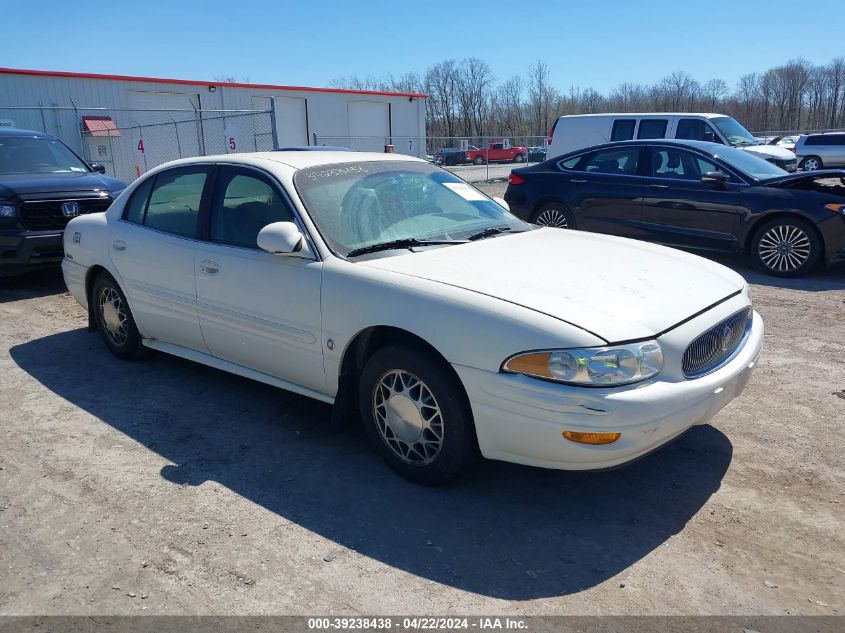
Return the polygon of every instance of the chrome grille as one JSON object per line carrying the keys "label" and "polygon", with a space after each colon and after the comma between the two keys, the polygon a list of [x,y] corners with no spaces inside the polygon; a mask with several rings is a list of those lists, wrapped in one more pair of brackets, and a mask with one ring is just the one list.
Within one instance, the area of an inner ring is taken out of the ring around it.
{"label": "chrome grille", "polygon": [[751,322],[753,308],[749,306],[725,319],[696,338],[686,349],[683,356],[682,367],[685,377],[690,378],[701,376],[713,370],[732,356],[744,338],[745,333]]}

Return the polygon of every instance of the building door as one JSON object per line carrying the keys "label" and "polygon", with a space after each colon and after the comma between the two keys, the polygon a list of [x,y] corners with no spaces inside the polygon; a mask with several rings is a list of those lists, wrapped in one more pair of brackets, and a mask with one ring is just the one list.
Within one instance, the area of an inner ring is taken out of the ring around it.
{"label": "building door", "polygon": [[285,147],[309,145],[307,111],[307,100],[302,98],[277,97],[273,99],[275,120],[279,147]]}
{"label": "building door", "polygon": [[383,151],[386,140],[391,136],[390,125],[390,111],[388,103],[376,102],[354,101],[356,102],[348,102],[349,133],[352,148],[362,151]]}

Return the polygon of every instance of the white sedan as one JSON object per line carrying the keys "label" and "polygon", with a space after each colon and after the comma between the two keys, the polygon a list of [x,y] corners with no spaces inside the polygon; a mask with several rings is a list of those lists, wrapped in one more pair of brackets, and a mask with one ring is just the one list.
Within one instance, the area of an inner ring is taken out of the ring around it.
{"label": "white sedan", "polygon": [[331,403],[338,419],[360,416],[373,445],[392,467],[415,482],[442,483],[465,471],[479,456],[558,469],[599,469],[623,464],[659,447],[694,425],[705,423],[744,389],[762,347],[763,327],[743,278],[725,267],[681,251],[616,237],[535,227],[512,216],[503,206],[449,173],[426,162],[401,155],[329,152],[275,152],[185,159],[160,166],[135,181],[105,212],[72,219],[65,231],[63,272],[69,290],[89,313],[89,322],[115,356],[131,360],[152,348]]}

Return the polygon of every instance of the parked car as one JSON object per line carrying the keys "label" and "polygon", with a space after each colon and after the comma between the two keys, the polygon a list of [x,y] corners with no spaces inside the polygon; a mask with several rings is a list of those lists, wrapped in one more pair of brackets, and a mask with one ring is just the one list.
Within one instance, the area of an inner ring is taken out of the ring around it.
{"label": "parked car", "polygon": [[808,171],[813,171],[827,167],[840,167],[845,166],[845,132],[836,132],[834,133],[826,133],[801,135],[795,144],[794,150],[800,162],[801,169]]}
{"label": "parked car", "polygon": [[97,163],[87,164],[58,139],[40,132],[7,128],[0,128],[0,277],[47,265],[55,265],[62,261],[62,233],[69,220],[78,215],[105,210],[126,186],[123,182],[103,175],[105,168]]}
{"label": "parked car", "polygon": [[466,161],[477,165],[481,165],[487,162],[526,162],[527,151],[525,147],[517,146],[513,146],[506,148],[504,143],[489,143],[488,148],[484,149],[477,148],[472,145],[466,153]]}
{"label": "parked car", "polygon": [[790,174],[753,154],[712,142],[668,140],[630,141],[597,146],[512,172],[505,198],[513,213],[523,219],[543,225],[597,232],[653,241],[684,248],[749,253],[757,266],[773,276],[797,276],[809,273],[820,260],[830,264],[845,261],[845,170]]}
{"label": "parked car", "polygon": [[562,116],[554,124],[551,135],[552,139],[548,153],[549,159],[603,143],[639,139],[681,139],[713,142],[735,147],[760,156],[787,171],[794,171],[798,168],[795,155],[787,149],[762,143],[733,118],[719,114],[691,113],[625,113],[621,114],[602,114]]}
{"label": "parked car", "polygon": [[768,142],[768,144],[777,146],[782,147],[793,152],[794,154],[794,148],[797,141],[799,137],[798,135],[793,135],[791,136],[775,137]]}
{"label": "parked car", "polygon": [[467,162],[466,157],[466,153],[458,148],[449,148],[441,148],[435,155],[435,164],[451,166],[463,164]]}
{"label": "parked car", "polygon": [[535,147],[527,147],[527,162],[532,163],[545,161],[547,156],[547,147],[541,146]]}
{"label": "parked car", "polygon": [[358,414],[374,447],[391,466],[406,477],[424,483],[446,482],[471,466],[477,456],[552,468],[597,469],[626,463],[670,441],[692,425],[704,423],[743,390],[762,347],[763,323],[751,306],[750,290],[741,276],[722,266],[680,251],[619,238],[533,227],[455,176],[422,160],[394,154],[309,152],[267,153],[190,158],[162,165],[136,180],[106,212],[73,219],[65,234],[64,278],[108,349],[121,359],[137,359],[145,347],[155,349],[332,403],[335,419]]}

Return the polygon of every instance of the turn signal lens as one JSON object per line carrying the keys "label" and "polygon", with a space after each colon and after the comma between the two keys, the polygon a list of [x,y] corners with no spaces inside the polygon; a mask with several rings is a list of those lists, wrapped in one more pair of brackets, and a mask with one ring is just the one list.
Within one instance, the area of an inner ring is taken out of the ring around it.
{"label": "turn signal lens", "polygon": [[604,445],[612,443],[616,441],[621,437],[621,433],[586,433],[571,431],[564,431],[562,434],[565,439],[577,443],[592,445]]}
{"label": "turn signal lens", "polygon": [[845,217],[845,204],[832,203],[824,205],[826,209],[832,212],[841,214]]}

